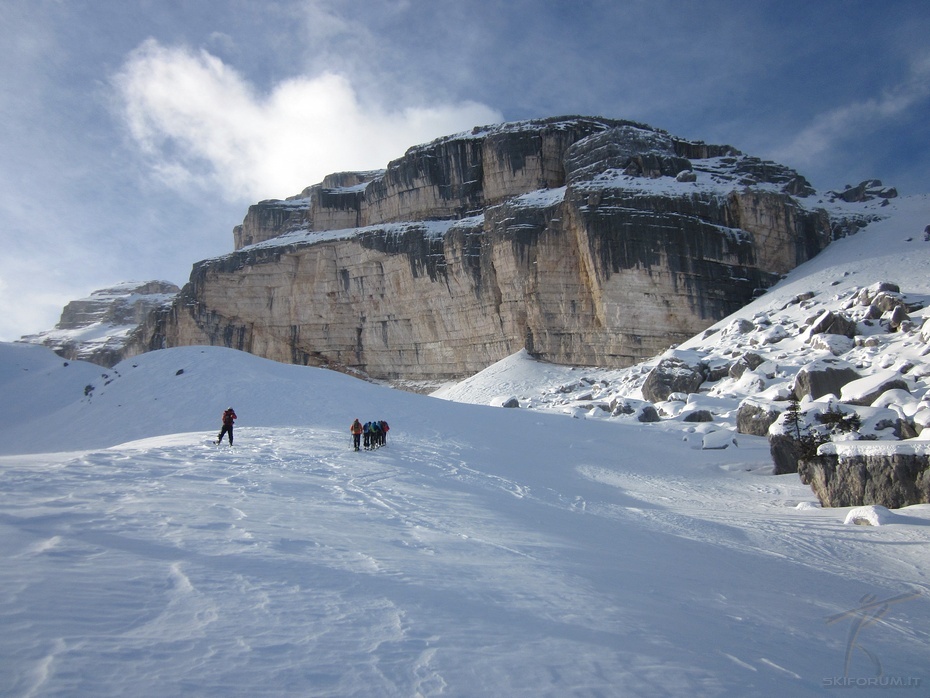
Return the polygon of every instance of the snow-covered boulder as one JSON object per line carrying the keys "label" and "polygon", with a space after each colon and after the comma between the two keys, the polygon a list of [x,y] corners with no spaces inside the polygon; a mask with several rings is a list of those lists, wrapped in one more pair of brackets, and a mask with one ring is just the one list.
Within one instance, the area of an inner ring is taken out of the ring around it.
{"label": "snow-covered boulder", "polygon": [[924,321],[921,327],[920,334],[921,341],[926,344],[930,345],[930,317],[927,317]]}
{"label": "snow-covered boulder", "polygon": [[746,335],[755,329],[755,324],[749,320],[744,318],[737,318],[731,322],[724,328],[723,333],[724,336],[731,336]]}
{"label": "snow-covered boulder", "polygon": [[855,346],[855,342],[852,338],[838,334],[816,334],[809,339],[808,343],[813,349],[817,350],[828,351],[835,356],[840,356],[850,351]]}
{"label": "snow-covered boulder", "polygon": [[661,419],[655,406],[649,402],[626,398],[619,398],[612,401],[609,405],[611,416],[628,416],[635,419],[640,422],[647,423],[657,422]]}
{"label": "snow-covered boulder", "polygon": [[857,323],[841,313],[830,310],[826,310],[819,316],[814,321],[808,328],[805,333],[805,340],[809,342],[813,336],[820,334],[839,335],[851,338],[855,336],[857,332]]}
{"label": "snow-covered boulder", "polygon": [[857,507],[849,511],[845,517],[844,524],[879,526],[894,522],[895,515],[886,507],[879,505],[868,505],[870,506]]}
{"label": "snow-covered boulder", "polygon": [[737,412],[736,420],[738,433],[759,436],[766,436],[771,425],[776,421],[782,410],[777,409],[772,403],[760,401],[752,398],[747,398],[740,403]]}
{"label": "snow-covered boulder", "polygon": [[894,282],[882,281],[860,290],[857,297],[860,304],[866,306],[872,305],[880,294],[900,295],[900,286]]}
{"label": "snow-covered boulder", "polygon": [[737,440],[733,431],[726,429],[721,429],[704,434],[702,442],[702,450],[720,450],[728,448],[731,446],[737,446]]}
{"label": "snow-covered boulder", "polygon": [[806,501],[802,502],[799,502],[795,507],[796,510],[803,511],[814,511],[819,510],[822,508],[819,502],[811,502]]}
{"label": "snow-covered boulder", "polygon": [[930,427],[930,408],[926,407],[922,407],[913,415],[913,423],[922,437],[925,433],[930,434],[930,431],[927,431],[927,427]]}
{"label": "snow-covered boulder", "polygon": [[762,344],[776,344],[790,336],[789,332],[782,324],[776,324],[759,333],[759,338]]}
{"label": "snow-covered boulder", "polygon": [[706,377],[703,367],[690,365],[680,358],[676,357],[663,358],[654,369],[648,375],[642,387],[642,394],[645,399],[654,403],[665,401],[672,393],[690,393],[697,392]]}
{"label": "snow-covered boulder", "polygon": [[520,406],[519,400],[514,396],[499,396],[491,399],[491,406],[507,408],[519,408]]}
{"label": "snow-covered boulder", "polygon": [[796,377],[793,389],[793,394],[799,398],[808,396],[814,399],[830,394],[839,395],[844,385],[861,378],[853,366],[849,362],[838,359],[827,358],[815,361],[801,368]]}
{"label": "snow-covered boulder", "polygon": [[799,469],[799,463],[803,455],[803,446],[797,439],[782,433],[775,433],[768,436],[771,457],[773,462],[773,475],[779,475],[797,473]]}
{"label": "snow-covered boulder", "polygon": [[839,394],[842,401],[854,405],[869,406],[884,393],[890,390],[909,390],[909,386],[899,372],[887,370],[878,372],[866,377],[854,380],[845,384]]}
{"label": "snow-covered boulder", "polygon": [[695,409],[683,413],[682,417],[682,421],[692,423],[696,423],[713,422],[713,415],[709,410],[703,409]]}
{"label": "snow-covered boulder", "polygon": [[754,352],[745,352],[738,360],[731,364],[729,371],[729,376],[734,379],[739,379],[746,370],[754,370],[766,361],[760,355]]}

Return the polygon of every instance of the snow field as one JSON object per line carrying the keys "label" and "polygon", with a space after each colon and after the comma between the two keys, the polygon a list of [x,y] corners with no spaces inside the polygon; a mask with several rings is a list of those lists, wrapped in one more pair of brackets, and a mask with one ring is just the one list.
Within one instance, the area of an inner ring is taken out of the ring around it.
{"label": "snow field", "polygon": [[[866,594],[888,597],[916,591],[920,595],[896,605],[860,639],[889,675],[916,676],[929,647],[926,548],[930,507],[898,511],[899,522],[879,527],[844,525],[845,510],[797,509],[815,498],[794,476],[769,476],[765,440],[740,438],[738,447],[711,451],[660,425],[625,425],[517,410],[464,405],[391,391],[327,372],[282,366],[233,352],[197,348],[157,352],[138,365],[139,380],[165,402],[184,378],[214,380],[206,367],[256,380],[275,397],[267,412],[292,400],[307,403],[286,426],[240,426],[234,447],[211,445],[215,429],[180,432],[75,452],[0,457],[0,539],[6,564],[0,572],[0,618],[10,631],[0,636],[0,674],[11,695],[498,695],[819,695],[825,678],[842,674],[849,623],[828,625],[824,618],[854,609]],[[353,417],[385,417],[393,426],[386,449],[355,453],[349,447],[348,426]],[[111,399],[125,405],[135,386],[120,366],[121,379],[106,387]],[[359,399],[378,408],[366,411],[333,408]],[[867,656],[858,651],[856,675],[871,675]],[[257,409],[234,400],[242,424]],[[291,381],[290,397],[280,394],[279,371]],[[166,368],[188,360],[182,377]],[[101,392],[92,409],[109,410]]]}

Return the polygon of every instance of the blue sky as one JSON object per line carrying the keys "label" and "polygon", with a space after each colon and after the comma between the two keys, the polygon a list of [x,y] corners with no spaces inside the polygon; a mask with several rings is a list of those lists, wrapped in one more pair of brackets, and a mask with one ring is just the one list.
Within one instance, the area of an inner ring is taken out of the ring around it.
{"label": "blue sky", "polygon": [[640,120],[684,137],[724,144],[795,167],[822,190],[877,177],[906,195],[930,192],[930,4],[922,0],[873,2],[768,0],[649,1],[438,0],[227,0],[3,0],[0,11],[0,168],[0,341],[53,327],[65,302],[122,280],[164,279],[183,285],[194,262],[232,250],[232,230],[255,200],[291,196],[333,171],[380,168],[410,146],[481,124],[568,113]]}

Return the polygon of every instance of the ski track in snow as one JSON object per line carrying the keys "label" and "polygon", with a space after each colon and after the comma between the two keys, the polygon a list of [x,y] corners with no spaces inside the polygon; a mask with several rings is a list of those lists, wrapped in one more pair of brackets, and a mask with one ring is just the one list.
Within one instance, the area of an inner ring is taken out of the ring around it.
{"label": "ski track in snow", "polygon": [[[473,583],[491,586],[490,595],[506,595],[505,584],[495,585],[487,557],[500,553],[532,560],[532,556],[497,541],[507,535],[467,510],[449,513],[446,499],[431,504],[416,487],[416,471],[404,472],[385,462],[384,452],[303,456],[298,438],[260,434],[249,446],[209,447],[191,443],[197,457],[181,456],[178,449],[115,449],[79,457],[58,472],[67,475],[46,489],[45,502],[5,518],[23,529],[48,528],[56,532],[14,557],[21,559],[49,554],[87,561],[126,555],[142,560],[147,572],[130,586],[140,586],[141,594],[127,593],[126,604],[143,603],[128,626],[109,628],[120,637],[120,655],[109,677],[104,666],[98,683],[81,687],[105,693],[135,654],[140,655],[134,673],[152,679],[143,656],[166,649],[164,639],[183,629],[184,638],[174,638],[191,651],[190,670],[215,653],[246,649],[260,657],[256,641],[227,626],[232,617],[271,614],[269,639],[291,625],[271,611],[272,601],[283,594],[291,607],[300,595],[307,597],[301,611],[309,627],[331,627],[325,635],[277,638],[273,654],[290,654],[298,645],[318,656],[331,651],[333,668],[354,636],[348,631],[332,646],[334,629],[360,623],[369,627],[355,652],[364,651],[379,661],[358,669],[364,678],[357,687],[337,682],[328,689],[335,695],[377,685],[388,694],[399,685],[430,693],[440,690],[446,682],[430,666],[436,634],[421,638],[404,623],[404,610],[382,599],[365,602],[330,578],[333,570],[349,573],[362,590],[370,586],[365,575],[393,578],[413,586],[446,586],[457,577],[441,573],[450,563],[433,560],[440,548],[443,553],[480,547]],[[217,581],[196,572],[200,568],[218,569],[260,605],[231,608],[210,589]],[[459,464],[437,463],[435,451],[416,452],[412,465],[481,480],[477,472]],[[55,653],[36,647],[36,674],[46,674],[64,643],[73,659],[80,656],[79,648],[59,637]],[[337,521],[344,516],[369,523],[344,535]],[[20,487],[35,483],[32,473],[7,469],[7,479],[18,478]],[[71,588],[74,605],[97,591],[80,584]],[[512,494],[514,483],[490,476],[491,486]],[[381,554],[385,532],[399,555],[397,559]],[[407,664],[411,647],[420,647],[408,677],[397,663]],[[260,562],[270,559],[279,578],[267,579]],[[117,592],[111,610],[124,617]],[[229,636],[221,647],[203,639]],[[499,575],[515,563],[502,560]],[[286,450],[275,444],[295,440]],[[106,471],[119,472],[119,478],[106,477]],[[228,686],[242,686],[243,676]],[[108,634],[104,618],[100,635]],[[248,514],[256,506],[261,515]]]}
{"label": "ski track in snow", "polygon": [[[860,590],[893,583],[892,559],[914,579],[923,579],[929,527],[853,531],[833,514],[791,509],[810,492],[793,480],[709,465],[671,477],[636,467],[571,465],[554,480],[549,469],[514,471],[467,442],[392,438],[385,449],[356,453],[343,449],[344,435],[322,429],[239,429],[235,446],[213,446],[195,434],[84,453],[45,470],[4,457],[2,503],[5,558],[0,613],[8,630],[0,640],[11,695],[258,695],[267,687],[310,695],[507,695],[557,693],[609,695],[620,685],[628,695],[814,695],[829,671],[817,665],[842,656],[842,633],[830,633],[822,617],[858,600]],[[886,663],[908,643],[899,665],[927,652],[927,594],[906,606],[911,615],[885,618]],[[796,609],[766,608],[763,586],[777,569]],[[872,533],[894,548],[876,566],[850,538]],[[781,631],[800,645],[776,658],[767,634]],[[715,565],[758,565],[761,571],[710,570]],[[721,638],[710,662],[702,650],[707,637]],[[700,542],[698,553],[674,540]]]}
{"label": "ski track in snow", "polygon": [[[685,538],[726,546],[739,551],[759,553],[801,563],[818,570],[828,562],[830,569],[860,578],[873,577],[874,583],[883,584],[902,578],[925,581],[913,583],[930,595],[930,583],[920,571],[926,558],[925,551],[915,545],[928,540],[923,530],[900,531],[901,554],[879,571],[863,569],[859,540],[843,535],[848,528],[833,512],[816,509],[798,511],[795,504],[809,499],[809,489],[797,482],[797,477],[774,477],[757,473],[749,477],[717,481],[713,486],[698,486],[692,481],[631,472],[619,473],[589,467],[581,473],[597,482],[636,492],[643,500],[643,506],[634,511],[649,525]],[[930,523],[917,518],[918,525],[925,526]],[[922,506],[915,510],[930,509]],[[760,517],[760,500],[763,513]]]}

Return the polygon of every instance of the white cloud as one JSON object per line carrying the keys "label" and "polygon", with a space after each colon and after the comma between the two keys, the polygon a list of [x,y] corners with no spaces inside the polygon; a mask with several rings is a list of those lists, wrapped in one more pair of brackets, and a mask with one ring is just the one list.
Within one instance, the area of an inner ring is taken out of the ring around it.
{"label": "white cloud", "polygon": [[499,112],[476,102],[409,107],[395,111],[361,100],[347,77],[333,73],[287,79],[263,94],[233,69],[211,53],[161,45],[151,38],[134,50],[114,80],[125,122],[132,137],[149,160],[153,173],[169,186],[183,192],[199,185],[231,200],[277,198],[291,195],[335,171],[380,168],[408,147],[447,134],[503,120]]}
{"label": "white cloud", "polygon": [[820,115],[806,128],[796,135],[792,141],[774,154],[775,158],[801,166],[813,163],[826,152],[838,147],[838,143],[856,135],[863,135],[905,114],[930,96],[930,53],[913,62],[908,77],[873,98],[833,109]]}

